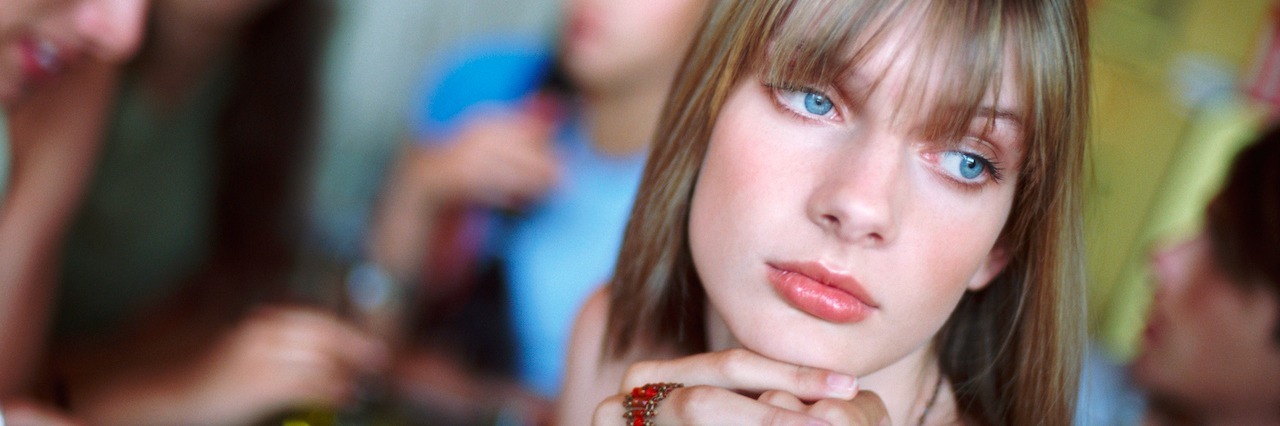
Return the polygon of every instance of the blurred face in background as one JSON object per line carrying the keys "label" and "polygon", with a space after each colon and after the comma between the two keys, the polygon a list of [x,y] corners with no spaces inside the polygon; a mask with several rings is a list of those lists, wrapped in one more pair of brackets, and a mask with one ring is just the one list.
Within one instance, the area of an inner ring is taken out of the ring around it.
{"label": "blurred face in background", "polygon": [[576,84],[589,94],[602,92],[621,91],[634,87],[650,88],[654,84],[667,84],[673,77],[692,38],[706,5],[706,0],[570,0],[567,5],[567,14],[562,45],[566,69]]}
{"label": "blurred face in background", "polygon": [[1156,396],[1197,411],[1216,410],[1239,412],[1266,407],[1280,399],[1280,343],[1274,339],[1280,303],[1266,291],[1251,291],[1232,281],[1220,270],[1213,256],[1211,239],[1202,233],[1190,240],[1158,251],[1151,260],[1156,289],[1155,296],[1143,336],[1143,349],[1132,365],[1132,372],[1138,384]]}
{"label": "blurred face in background", "polygon": [[54,78],[88,59],[117,62],[127,59],[137,50],[142,34],[148,0],[0,0],[0,104],[11,105],[18,101],[24,93],[37,84]]}

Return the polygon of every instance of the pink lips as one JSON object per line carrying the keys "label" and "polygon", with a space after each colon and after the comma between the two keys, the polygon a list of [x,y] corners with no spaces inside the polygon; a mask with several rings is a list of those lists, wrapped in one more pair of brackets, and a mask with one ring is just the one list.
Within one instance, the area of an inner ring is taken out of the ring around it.
{"label": "pink lips", "polygon": [[861,286],[851,277],[831,271],[821,264],[810,262],[801,263],[769,263],[767,274],[776,291],[794,307],[822,320],[837,323],[852,323],[862,321],[879,307]]}

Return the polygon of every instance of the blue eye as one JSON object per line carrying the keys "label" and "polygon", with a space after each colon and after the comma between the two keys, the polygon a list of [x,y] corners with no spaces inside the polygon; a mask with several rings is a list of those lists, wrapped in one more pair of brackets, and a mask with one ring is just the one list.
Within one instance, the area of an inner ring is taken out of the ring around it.
{"label": "blue eye", "polygon": [[832,101],[826,96],[822,94],[813,92],[805,91],[804,104],[806,112],[820,116],[825,115],[831,111],[834,107]]}
{"label": "blue eye", "polygon": [[989,161],[980,156],[963,152],[955,151],[949,151],[942,154],[941,167],[948,173],[964,181],[974,181],[981,177],[984,173],[989,171]]}
{"label": "blue eye", "polygon": [[825,117],[834,118],[835,106],[834,101],[828,96],[823,93],[810,89],[775,89],[777,98],[781,106],[799,115],[806,117]]}

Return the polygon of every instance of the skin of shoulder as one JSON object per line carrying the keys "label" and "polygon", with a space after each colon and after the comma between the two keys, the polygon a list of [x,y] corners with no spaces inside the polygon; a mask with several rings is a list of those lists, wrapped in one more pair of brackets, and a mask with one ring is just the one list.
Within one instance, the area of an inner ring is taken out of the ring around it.
{"label": "skin of shoulder", "polygon": [[563,390],[557,404],[555,417],[557,425],[582,425],[589,424],[598,403],[609,396],[618,393],[621,380],[632,359],[610,359],[605,356],[603,345],[609,308],[609,286],[602,286],[589,297],[574,323],[569,349]]}

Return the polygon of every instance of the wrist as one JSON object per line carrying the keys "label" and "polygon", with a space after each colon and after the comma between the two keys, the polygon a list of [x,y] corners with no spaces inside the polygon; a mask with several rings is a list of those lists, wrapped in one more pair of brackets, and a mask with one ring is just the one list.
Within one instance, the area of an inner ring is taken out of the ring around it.
{"label": "wrist", "polygon": [[412,288],[378,263],[373,261],[361,261],[353,265],[346,274],[343,281],[345,304],[354,318],[367,330],[385,338],[394,339],[400,335],[405,325],[403,321],[407,307],[411,305],[414,298]]}

